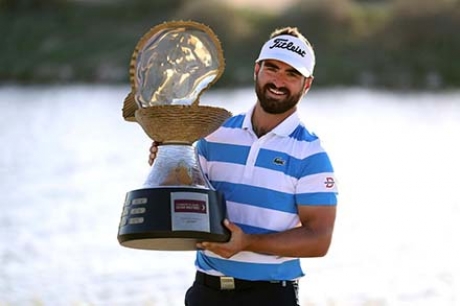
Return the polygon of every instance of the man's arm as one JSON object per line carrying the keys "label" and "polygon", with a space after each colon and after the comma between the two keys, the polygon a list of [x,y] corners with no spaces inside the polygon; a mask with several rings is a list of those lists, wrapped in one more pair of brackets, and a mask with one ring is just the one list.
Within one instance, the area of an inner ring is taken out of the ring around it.
{"label": "man's arm", "polygon": [[326,255],[330,245],[335,221],[336,211],[336,205],[316,205],[314,206],[298,206],[298,211],[301,224],[300,226],[283,232],[267,234],[246,234],[236,225],[226,220],[225,224],[232,234],[230,240],[226,243],[219,243],[203,242],[197,247],[209,250],[225,258],[229,258],[239,252],[244,251],[249,251],[286,257],[321,257]]}

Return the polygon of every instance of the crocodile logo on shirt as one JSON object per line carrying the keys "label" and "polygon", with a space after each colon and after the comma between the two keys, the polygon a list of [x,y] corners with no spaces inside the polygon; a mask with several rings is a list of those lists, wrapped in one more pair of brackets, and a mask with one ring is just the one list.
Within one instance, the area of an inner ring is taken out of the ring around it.
{"label": "crocodile logo on shirt", "polygon": [[282,158],[278,157],[276,157],[273,161],[274,164],[279,165],[284,165],[285,163],[285,162]]}

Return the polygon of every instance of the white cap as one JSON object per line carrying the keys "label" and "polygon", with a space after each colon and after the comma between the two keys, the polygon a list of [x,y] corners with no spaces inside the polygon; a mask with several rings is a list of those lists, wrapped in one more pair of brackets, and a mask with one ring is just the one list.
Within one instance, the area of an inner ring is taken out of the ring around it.
{"label": "white cap", "polygon": [[291,35],[281,35],[273,38],[266,42],[263,46],[256,62],[269,59],[281,61],[289,65],[306,77],[312,76],[315,64],[315,57],[313,49],[303,40]]}

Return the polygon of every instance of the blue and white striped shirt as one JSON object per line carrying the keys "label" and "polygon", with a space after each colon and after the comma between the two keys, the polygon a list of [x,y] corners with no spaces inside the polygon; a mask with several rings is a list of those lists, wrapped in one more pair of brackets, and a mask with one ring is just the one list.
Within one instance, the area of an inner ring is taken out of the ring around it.
{"label": "blue and white striped shirt", "polygon": [[[337,205],[337,192],[333,170],[328,156],[322,147],[318,138],[307,130],[301,122],[296,111],[270,132],[259,139],[254,133],[251,122],[253,108],[247,113],[229,118],[219,129],[197,142],[197,150],[203,170],[214,187],[225,195],[228,219],[239,226],[247,233],[270,233],[284,231],[298,226],[300,221],[297,212],[297,205]],[[232,277],[250,280],[291,280],[303,276],[299,259],[247,252],[241,252],[227,260],[209,251],[198,251],[196,261],[197,269],[207,274]]]}

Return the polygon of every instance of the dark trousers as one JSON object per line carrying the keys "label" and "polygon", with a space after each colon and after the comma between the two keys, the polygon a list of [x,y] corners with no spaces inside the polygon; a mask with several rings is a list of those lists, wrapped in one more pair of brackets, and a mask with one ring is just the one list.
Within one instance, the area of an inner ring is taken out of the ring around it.
{"label": "dark trousers", "polygon": [[235,288],[231,289],[221,289],[219,285],[219,277],[208,276],[198,273],[195,281],[185,294],[185,305],[188,306],[280,306],[299,306],[298,299],[298,282],[279,282],[275,283],[269,282],[263,282],[235,281]]}

